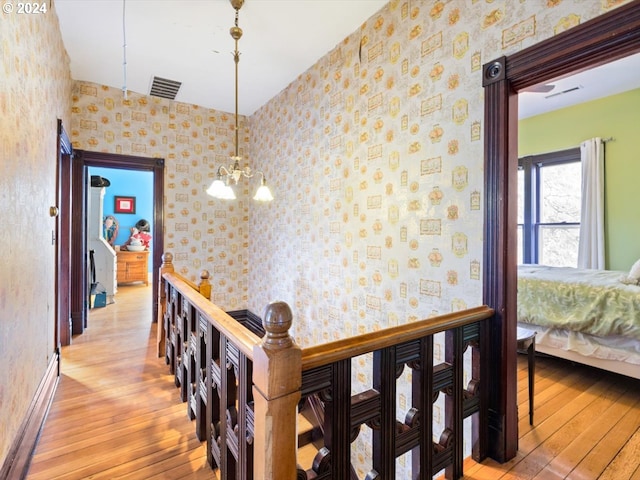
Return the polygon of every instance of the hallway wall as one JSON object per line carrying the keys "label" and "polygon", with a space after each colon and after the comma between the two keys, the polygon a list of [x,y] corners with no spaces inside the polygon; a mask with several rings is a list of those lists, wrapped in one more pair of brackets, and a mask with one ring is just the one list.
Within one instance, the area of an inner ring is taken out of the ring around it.
{"label": "hallway wall", "polygon": [[0,466],[2,464],[23,420],[54,351],[54,320],[55,308],[54,287],[55,249],[51,241],[56,219],[49,216],[49,206],[57,205],[56,178],[57,138],[57,120],[61,118],[68,132],[70,125],[71,83],[69,61],[61,37],[56,13],[50,5],[48,12],[36,15],[1,14],[0,45],[2,49],[0,103],[0,203],[3,214],[3,225],[0,231],[0,240],[3,250],[0,261],[0,356],[2,363],[0,370]]}
{"label": "hallway wall", "polygon": [[[235,148],[233,115],[211,109],[130,92],[126,101],[121,90],[77,80],[73,87],[73,97],[71,137],[74,148],[103,152],[165,159],[165,198],[164,202],[165,250],[173,253],[176,271],[193,281],[199,281],[201,269],[208,269],[213,276],[215,302],[227,310],[245,309],[247,304],[246,257],[243,253],[248,241],[248,230],[246,226],[250,206],[249,185],[246,181],[235,191],[239,199],[233,202],[211,198],[205,192],[215,177],[219,164],[228,165]],[[251,161],[246,151],[248,132],[241,118],[240,152],[247,162]]]}
{"label": "hallway wall", "polygon": [[[249,118],[251,152],[256,168],[263,169],[276,199],[270,204],[252,206],[249,224],[249,309],[261,315],[270,300],[284,300],[293,307],[295,340],[305,346],[352,336],[482,304],[484,192],[484,91],[482,85],[482,65],[501,56],[517,52],[627,2],[618,1],[553,0],[549,1],[473,0],[429,1],[393,0]],[[372,385],[371,356],[365,355],[353,361],[354,391],[363,391]],[[367,428],[363,427],[354,451],[359,477],[364,478],[371,455]],[[403,419],[411,405],[409,373],[398,390],[398,419]],[[435,405],[435,436],[440,435],[444,413],[439,400]],[[410,457],[398,459],[399,478],[409,478]],[[435,362],[443,361],[443,341],[435,342]]]}

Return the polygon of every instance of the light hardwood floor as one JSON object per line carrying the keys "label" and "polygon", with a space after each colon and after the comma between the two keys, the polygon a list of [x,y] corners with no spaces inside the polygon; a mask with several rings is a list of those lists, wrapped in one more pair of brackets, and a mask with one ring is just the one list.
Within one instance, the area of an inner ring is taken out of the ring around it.
{"label": "light hardwood floor", "polygon": [[[89,327],[84,334],[74,337],[72,345],[62,349],[62,369],[60,382],[27,478],[31,480],[76,479],[217,479],[206,463],[205,445],[196,439],[194,430],[165,363],[155,355],[156,326],[151,323],[150,286],[120,286],[116,304],[90,311]],[[534,428],[528,424],[528,405],[526,356],[519,356],[518,389],[520,447],[516,458],[502,465],[490,460],[481,465],[467,460],[464,479],[483,480],[531,479],[542,480],[565,479],[640,480],[640,381],[549,358],[537,358]]]}
{"label": "light hardwood floor", "polygon": [[534,410],[534,426],[529,426],[526,355],[519,355],[518,384],[519,450],[512,460],[502,465],[489,459],[481,465],[469,461],[465,466],[465,479],[482,480],[504,480],[523,479],[546,480],[566,479],[579,480],[640,480],[640,380],[615,374],[553,358],[537,358],[536,363]]}
{"label": "light hardwood floor", "polygon": [[182,403],[167,366],[155,353],[156,325],[151,322],[151,287],[140,284],[119,287],[115,303],[90,311],[88,327],[82,335],[74,336],[72,345],[62,348],[61,374],[60,381],[27,477],[31,480],[76,479],[215,479],[215,475],[206,462],[206,444],[197,440],[193,424],[187,417],[186,404]]}

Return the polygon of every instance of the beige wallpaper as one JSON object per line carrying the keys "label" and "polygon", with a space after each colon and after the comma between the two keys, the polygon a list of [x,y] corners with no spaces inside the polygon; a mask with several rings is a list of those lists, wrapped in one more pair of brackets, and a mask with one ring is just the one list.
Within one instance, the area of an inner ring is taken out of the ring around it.
{"label": "beige wallpaper", "polygon": [[2,363],[0,370],[0,466],[4,460],[21,424],[54,350],[54,248],[51,243],[55,220],[49,216],[49,205],[56,205],[56,164],[57,118],[69,127],[71,82],[68,58],[62,42],[56,14],[47,1],[48,11],[37,14],[0,13],[0,47],[2,51],[0,66],[0,201],[3,213],[3,227],[0,231],[0,244],[3,250],[0,260],[0,356]]}
{"label": "beige wallpaper", "polygon": [[[412,1],[393,0],[249,119],[253,162],[265,171],[276,198],[269,206],[251,206],[250,225],[250,241],[249,308],[260,315],[269,300],[285,300],[293,307],[295,339],[305,346],[482,304],[483,168],[483,114],[482,64],[541,41],[625,2],[566,0],[490,0]],[[354,459],[361,479],[372,465],[366,427],[354,447]],[[365,357],[354,360],[354,390],[364,390],[371,385],[371,358]],[[411,402],[407,381],[398,390],[398,418],[401,422]],[[442,431],[442,399],[435,406],[435,435]],[[409,478],[409,456],[398,460],[399,478]],[[436,361],[442,361],[442,341],[436,343]]]}
{"label": "beige wallpaper", "polygon": [[540,41],[623,2],[565,1],[406,1],[394,0],[250,118],[251,149],[254,164],[265,171],[276,197],[272,204],[251,206],[250,237],[265,241],[250,242],[249,308],[260,312],[269,300],[280,297],[294,305],[298,338],[304,346],[388,325],[396,325],[481,303],[483,199],[483,100],[481,64]]}
{"label": "beige wallpaper", "polygon": [[[607,0],[492,0],[408,1],[394,0],[247,120],[240,143],[252,167],[263,169],[276,199],[269,204],[255,204],[246,195],[234,203],[208,198],[204,193],[220,163],[233,151],[232,120],[228,114],[133,94],[124,102],[120,91],[83,82],[75,83],[73,106],[73,141],[77,148],[166,158],[165,244],[175,255],[180,272],[194,280],[203,267],[214,273],[214,301],[226,309],[247,308],[261,316],[269,300],[286,300],[294,310],[294,336],[302,347],[481,304],[482,298],[483,156],[483,95],[480,66],[493,58],[513,53],[627,2]],[[354,462],[361,477],[368,471],[371,454],[365,428],[354,448]],[[368,388],[371,382],[369,356],[354,360],[355,389]],[[398,393],[399,419],[410,406],[406,381]],[[399,478],[408,478],[408,457],[398,460]],[[441,401],[436,406],[436,433],[442,428]],[[436,361],[442,360],[442,341],[436,345]]]}
{"label": "beige wallpaper", "polygon": [[[76,81],[73,90],[72,125],[71,134],[74,148],[127,155],[165,158],[165,197],[164,202],[165,250],[173,253],[176,270],[194,282],[199,280],[201,270],[206,269],[214,276],[214,302],[228,310],[246,309],[248,295],[246,275],[248,270],[248,259],[245,252],[248,241],[249,192],[253,184],[241,183],[235,191],[238,198],[235,202],[213,199],[204,192],[216,177],[217,168],[221,164],[228,165],[235,150],[234,115],[197,106],[129,92],[126,100],[121,90],[84,82]],[[249,131],[243,129],[240,139],[240,153],[250,162],[245,147]]]}

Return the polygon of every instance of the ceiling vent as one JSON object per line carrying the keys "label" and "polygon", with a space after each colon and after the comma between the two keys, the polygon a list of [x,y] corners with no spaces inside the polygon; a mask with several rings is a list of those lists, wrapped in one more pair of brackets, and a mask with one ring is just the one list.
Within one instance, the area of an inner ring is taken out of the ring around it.
{"label": "ceiling vent", "polygon": [[149,95],[172,100],[175,100],[175,98],[181,85],[181,82],[176,81],[154,76],[153,79]]}
{"label": "ceiling vent", "polygon": [[547,99],[562,95],[579,90],[584,88],[580,85],[562,91],[545,96],[546,100]]}

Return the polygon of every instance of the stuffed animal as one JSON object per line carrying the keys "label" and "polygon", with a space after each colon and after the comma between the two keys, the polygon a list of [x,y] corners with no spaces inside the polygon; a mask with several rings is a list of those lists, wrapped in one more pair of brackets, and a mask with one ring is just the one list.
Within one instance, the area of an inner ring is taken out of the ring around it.
{"label": "stuffed animal", "polygon": [[146,220],[142,219],[137,222],[135,226],[130,229],[131,233],[130,237],[125,245],[139,246],[143,246],[147,249],[149,249],[152,236],[148,233],[150,229],[149,223]]}

